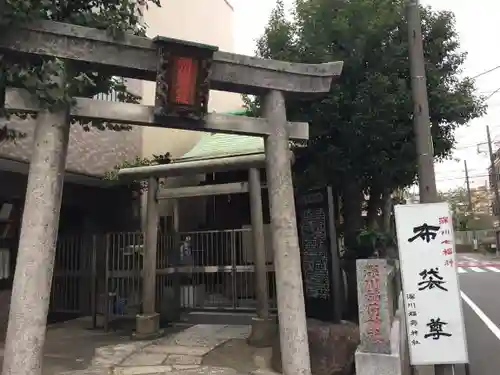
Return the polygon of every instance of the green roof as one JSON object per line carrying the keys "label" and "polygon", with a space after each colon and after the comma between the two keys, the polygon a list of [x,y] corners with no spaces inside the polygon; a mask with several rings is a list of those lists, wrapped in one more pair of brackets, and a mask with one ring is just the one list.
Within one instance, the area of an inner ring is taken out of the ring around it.
{"label": "green roof", "polygon": [[[194,147],[188,152],[175,161],[181,162],[195,160],[202,160],[226,157],[231,157],[244,155],[264,153],[264,137],[217,133],[205,133]],[[248,110],[242,109],[224,113],[230,115],[244,116],[248,114]]]}
{"label": "green roof", "polygon": [[[250,113],[247,109],[237,109],[239,110],[230,111],[225,113],[225,114],[232,115],[241,116],[245,116],[250,115]],[[250,117],[252,116],[248,116]]]}
{"label": "green roof", "polygon": [[204,134],[196,145],[188,152],[176,161],[200,160],[227,157],[239,156],[243,155],[263,153],[264,151],[264,141],[262,137],[249,136],[230,134],[213,133],[209,134]]}

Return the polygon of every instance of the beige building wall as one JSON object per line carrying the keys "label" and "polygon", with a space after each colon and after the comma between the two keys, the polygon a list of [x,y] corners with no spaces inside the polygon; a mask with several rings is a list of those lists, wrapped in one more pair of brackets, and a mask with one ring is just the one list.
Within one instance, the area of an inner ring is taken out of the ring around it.
{"label": "beige building wall", "polygon": [[[147,26],[147,37],[154,37],[158,35],[208,44],[215,45],[221,50],[234,52],[234,30],[234,10],[227,0],[185,0],[179,1],[163,0],[161,9],[153,5],[144,14],[144,20]],[[190,150],[199,140],[201,133],[170,129],[152,128],[144,128],[143,132],[142,153],[145,158],[155,154],[162,154],[169,151],[174,158],[181,156]],[[212,90],[210,94],[209,111],[224,112],[239,109],[242,105],[241,96],[238,94],[222,92]],[[143,104],[154,105],[155,82],[143,82],[142,88]]]}
{"label": "beige building wall", "polygon": [[[153,6],[144,12],[144,21],[147,26],[147,36],[152,38],[158,35],[218,46],[221,51],[234,52],[234,10],[228,0],[184,0],[180,1],[164,0],[161,8]],[[163,154],[169,151],[174,158],[180,157],[192,149],[200,139],[202,133],[182,130],[144,127],[142,131],[142,157],[149,157],[153,154]],[[179,205],[180,211],[180,224],[181,230],[190,230],[201,227],[205,223],[206,215],[206,197],[180,199]],[[209,111],[224,112],[236,110],[242,107],[241,95],[237,94],[212,90],[210,94]],[[154,105],[155,83],[142,81],[140,85],[143,104]],[[164,184],[169,187],[195,185],[200,181],[201,176],[186,178],[171,179]],[[160,215],[171,215],[171,205],[166,200],[160,203]],[[142,213],[144,223],[145,213],[145,206],[144,201]]]}

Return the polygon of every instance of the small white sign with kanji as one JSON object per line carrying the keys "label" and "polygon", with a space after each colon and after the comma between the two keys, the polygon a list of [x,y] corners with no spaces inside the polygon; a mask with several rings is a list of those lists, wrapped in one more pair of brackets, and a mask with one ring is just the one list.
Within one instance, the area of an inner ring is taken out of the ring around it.
{"label": "small white sign with kanji", "polygon": [[407,334],[410,351],[410,361],[412,365],[453,364],[468,363],[468,357],[460,291],[456,266],[454,237],[452,219],[447,202],[442,203],[401,205],[395,206],[395,215],[407,328]]}

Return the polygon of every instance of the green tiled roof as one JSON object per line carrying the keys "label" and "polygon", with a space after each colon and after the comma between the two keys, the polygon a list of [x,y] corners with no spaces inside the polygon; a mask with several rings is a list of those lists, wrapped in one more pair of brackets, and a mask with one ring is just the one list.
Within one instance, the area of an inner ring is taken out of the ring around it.
{"label": "green tiled roof", "polygon": [[[262,137],[216,133],[205,133],[201,138],[197,144],[188,152],[175,161],[201,160],[226,157],[263,153],[264,151],[264,141]],[[236,111],[229,112],[225,114],[242,116],[247,115],[247,111],[243,109]]]}

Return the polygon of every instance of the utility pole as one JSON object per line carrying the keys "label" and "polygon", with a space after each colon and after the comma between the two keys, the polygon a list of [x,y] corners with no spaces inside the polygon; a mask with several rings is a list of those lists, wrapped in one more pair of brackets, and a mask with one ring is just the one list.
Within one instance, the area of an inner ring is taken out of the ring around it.
{"label": "utility pole", "polygon": [[[468,207],[467,211],[471,213],[473,217],[474,212],[473,207],[472,198],[470,186],[469,176],[468,171],[467,162],[468,161],[464,160],[465,175],[467,191],[468,199]],[[477,243],[476,230],[474,229],[472,230],[473,234],[473,242],[474,250],[477,250]]]}
{"label": "utility pole", "polygon": [[418,158],[419,189],[420,203],[434,203],[438,201],[434,165],[434,154],[430,123],[426,81],[425,63],[424,61],[419,2],[418,0],[407,0],[407,15],[409,46],[409,53],[411,80],[412,93],[414,108],[414,131],[416,139],[416,146]]}
{"label": "utility pole", "polygon": [[[490,176],[495,198],[495,202],[493,206],[493,213],[497,218],[500,223],[500,196],[498,186],[498,174],[496,170],[495,163],[495,156],[493,152],[491,137],[490,133],[489,126],[486,127],[487,133],[487,139],[490,161],[491,174]],[[499,237],[498,228],[495,230],[496,248],[496,254],[498,257],[499,253],[500,241]]]}
{"label": "utility pole", "polygon": [[[409,53],[412,95],[414,107],[414,130],[416,141],[416,146],[418,161],[419,187],[420,203],[433,203],[438,202],[438,198],[434,166],[434,154],[432,139],[426,81],[425,61],[423,51],[423,40],[422,36],[420,12],[418,0],[406,0],[406,7],[407,15]],[[434,365],[434,375],[450,375],[454,373],[453,365]],[[415,369],[418,374],[428,373],[426,366],[416,366]]]}

